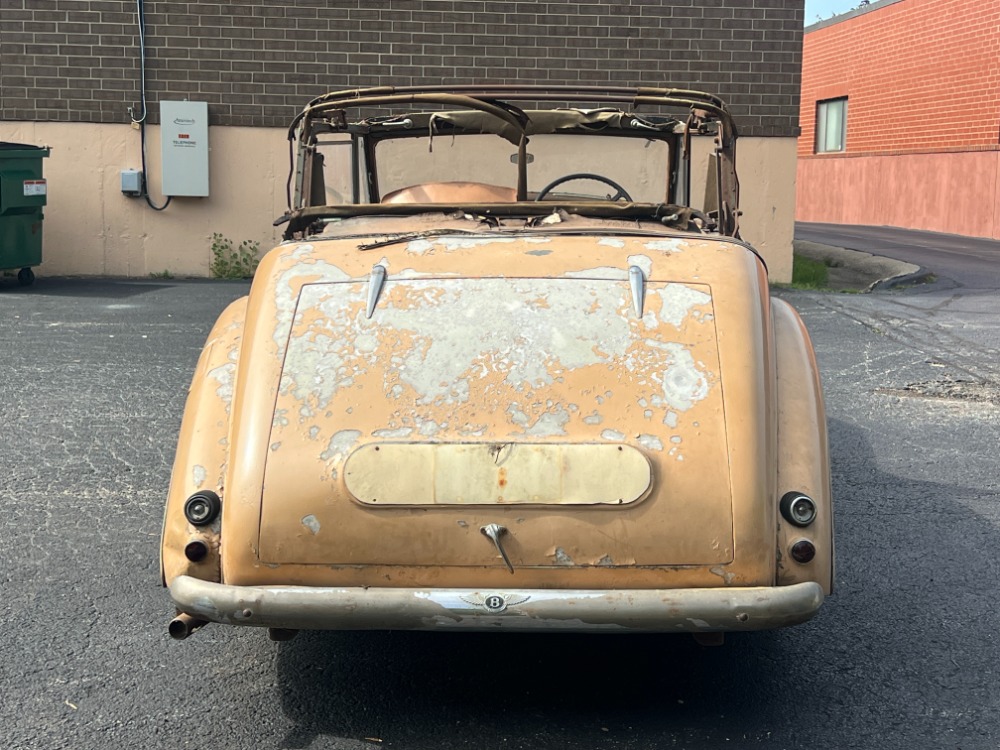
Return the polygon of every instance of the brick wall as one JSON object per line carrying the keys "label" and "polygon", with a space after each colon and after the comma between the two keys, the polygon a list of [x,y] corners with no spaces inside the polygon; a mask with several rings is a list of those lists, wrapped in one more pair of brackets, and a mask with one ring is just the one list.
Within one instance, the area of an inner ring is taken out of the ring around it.
{"label": "brick wall", "polygon": [[[902,0],[871,6],[864,12],[834,24],[822,24],[804,34],[800,157],[810,157],[813,152],[817,100],[848,96],[846,155],[953,150],[994,149],[1000,141],[1000,0]],[[835,154],[815,158],[839,158]]]}
{"label": "brick wall", "polygon": [[[285,126],[306,100],[327,90],[372,85],[436,84],[446,82],[505,82],[679,86],[715,91],[729,102],[745,135],[790,136],[797,135],[803,10],[803,0],[593,0],[589,2],[485,2],[481,0],[252,0],[248,2],[146,2],[147,87],[151,121],[157,122],[156,100],[186,98],[208,101],[212,125]],[[128,107],[138,108],[139,73],[136,4],[133,0],[3,0],[0,40],[0,120],[128,122]]]}

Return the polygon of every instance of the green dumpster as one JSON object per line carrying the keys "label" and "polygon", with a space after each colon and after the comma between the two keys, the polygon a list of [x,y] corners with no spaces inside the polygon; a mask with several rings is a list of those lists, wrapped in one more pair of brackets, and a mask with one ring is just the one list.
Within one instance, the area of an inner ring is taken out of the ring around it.
{"label": "green dumpster", "polygon": [[18,282],[22,285],[30,285],[35,279],[32,267],[40,264],[42,255],[42,234],[43,208],[46,204],[47,188],[42,169],[42,159],[50,154],[49,148],[17,143],[0,142],[0,271],[18,270]]}

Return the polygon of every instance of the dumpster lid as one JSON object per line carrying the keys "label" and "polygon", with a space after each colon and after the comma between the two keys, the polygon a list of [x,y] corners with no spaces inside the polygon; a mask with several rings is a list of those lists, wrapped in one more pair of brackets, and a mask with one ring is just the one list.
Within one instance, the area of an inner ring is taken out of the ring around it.
{"label": "dumpster lid", "polygon": [[47,150],[48,146],[38,146],[34,145],[0,141],[0,150]]}

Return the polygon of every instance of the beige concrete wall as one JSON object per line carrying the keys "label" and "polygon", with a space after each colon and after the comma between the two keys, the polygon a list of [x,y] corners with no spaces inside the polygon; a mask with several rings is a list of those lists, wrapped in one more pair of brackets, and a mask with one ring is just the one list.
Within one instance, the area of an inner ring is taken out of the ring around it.
{"label": "beige concrete wall", "polygon": [[[0,122],[0,140],[50,145],[54,151],[44,164],[49,191],[42,266],[38,275],[99,275],[143,277],[166,270],[176,276],[206,276],[209,268],[211,236],[215,231],[235,241],[256,240],[265,249],[279,242],[281,229],[271,227],[272,220],[286,211],[285,188],[288,167],[287,142],[284,129],[224,127],[210,127],[210,196],[206,198],[175,198],[164,212],[153,211],[142,199],[124,197],[120,191],[120,169],[140,167],[139,133],[128,125],[106,124]],[[773,281],[790,280],[795,191],[796,139],[747,137],[738,142],[737,165],[741,181],[742,235],[764,255]],[[151,190],[156,203],[161,204],[159,130],[154,125],[147,128],[147,165],[152,176]],[[708,148],[699,148],[696,175],[705,174]],[[609,173],[630,187],[629,181],[609,166]]]}
{"label": "beige concrete wall", "polygon": [[[797,146],[797,138],[744,137],[737,141],[736,164],[740,185],[740,231],[743,239],[753,245],[767,263],[770,281],[787,282],[791,280],[795,214]],[[692,167],[692,196],[703,195],[711,143],[704,138],[693,152],[695,163]]]}
{"label": "beige concrete wall", "polygon": [[980,237],[1000,239],[1000,150],[966,152],[803,158],[798,162],[798,201],[797,218],[802,221],[844,224],[886,225]]}
{"label": "beige concrete wall", "polygon": [[[216,231],[238,243],[245,239],[259,241],[263,250],[275,245],[281,232],[270,224],[285,211],[285,184],[288,160],[285,133],[278,129],[210,127],[210,196],[205,198],[174,198],[166,211],[153,211],[142,198],[128,198],[120,192],[120,169],[141,167],[139,132],[128,125],[109,124],[0,122],[0,140],[52,146],[51,156],[44,161],[44,173],[49,185],[44,227],[43,262],[37,275],[99,275],[141,277],[166,270],[175,275],[208,276],[211,237]],[[160,143],[158,126],[147,127],[147,166],[152,176],[150,191],[159,206],[164,200],[160,192]]]}

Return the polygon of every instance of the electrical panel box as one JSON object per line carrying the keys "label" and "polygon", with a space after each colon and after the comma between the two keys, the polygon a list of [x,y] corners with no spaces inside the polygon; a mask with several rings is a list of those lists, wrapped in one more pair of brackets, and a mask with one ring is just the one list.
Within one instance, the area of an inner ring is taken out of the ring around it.
{"label": "electrical panel box", "polygon": [[121,192],[128,196],[137,197],[142,195],[142,186],[143,174],[140,170],[130,169],[124,169],[120,171],[121,185]]}
{"label": "electrical panel box", "polygon": [[177,101],[160,101],[161,124],[162,178],[162,194],[166,196],[195,196],[204,197],[209,195],[208,106],[206,102]]}

